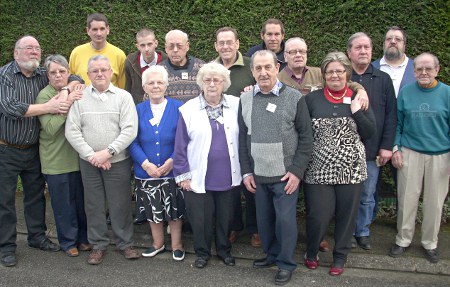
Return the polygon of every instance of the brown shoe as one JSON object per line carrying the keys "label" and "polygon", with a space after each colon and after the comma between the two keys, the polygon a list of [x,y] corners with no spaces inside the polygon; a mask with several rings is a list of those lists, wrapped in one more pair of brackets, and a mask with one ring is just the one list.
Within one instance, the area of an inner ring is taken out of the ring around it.
{"label": "brown shoe", "polygon": [[97,265],[101,263],[102,263],[103,259],[106,254],[106,250],[94,249],[93,249],[89,255],[88,259],[88,263],[92,265]]}
{"label": "brown shoe", "polygon": [[232,244],[236,242],[237,236],[237,232],[235,231],[231,231],[228,240],[229,238],[230,243]]}
{"label": "brown shoe", "polygon": [[326,240],[322,240],[320,243],[319,247],[319,251],[324,252],[328,252],[329,250],[329,245],[327,241]]}
{"label": "brown shoe", "polygon": [[91,251],[92,249],[92,245],[88,243],[81,243],[80,245],[79,243],[78,250],[81,251]]}
{"label": "brown shoe", "polygon": [[256,234],[252,234],[251,238],[251,242],[250,242],[253,247],[260,247],[262,244],[258,233],[254,233]]}
{"label": "brown shoe", "polygon": [[126,259],[136,259],[140,257],[140,254],[132,247],[128,247],[121,251]]}
{"label": "brown shoe", "polygon": [[74,248],[71,248],[64,252],[70,257],[75,257],[79,256],[79,253],[77,248],[73,247]]}

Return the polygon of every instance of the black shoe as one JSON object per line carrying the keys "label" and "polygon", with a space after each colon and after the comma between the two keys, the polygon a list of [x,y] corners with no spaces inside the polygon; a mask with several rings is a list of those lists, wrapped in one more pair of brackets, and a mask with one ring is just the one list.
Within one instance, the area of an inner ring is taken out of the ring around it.
{"label": "black shoe", "polygon": [[439,254],[437,250],[437,248],[433,249],[424,249],[425,256],[428,261],[432,263],[437,263],[439,260]]}
{"label": "black shoe", "polygon": [[357,242],[355,237],[352,237],[351,242],[351,247],[352,249],[357,247]]}
{"label": "black shoe", "polygon": [[201,257],[197,257],[194,263],[194,266],[197,268],[204,268],[207,264],[207,260],[205,260],[205,259]]}
{"label": "black shoe", "polygon": [[1,259],[1,264],[6,267],[11,267],[16,265],[17,263],[16,257],[14,253],[7,253],[3,255]]}
{"label": "black shoe", "polygon": [[395,244],[391,247],[389,255],[394,258],[399,257],[405,252],[406,248],[404,247],[402,247],[396,244]]}
{"label": "black shoe", "polygon": [[368,236],[363,236],[361,237],[355,237],[358,245],[363,249],[366,250],[371,250],[371,244],[370,237]]}
{"label": "black shoe", "polygon": [[268,268],[276,265],[274,261],[268,261],[267,257],[262,259],[258,259],[253,261],[253,267],[256,268]]}
{"label": "black shoe", "polygon": [[46,237],[45,239],[38,244],[29,244],[30,247],[40,249],[44,251],[55,252],[60,251],[60,247],[58,244],[54,243],[49,239]]}
{"label": "black shoe", "polygon": [[279,269],[276,274],[275,277],[275,284],[278,285],[283,285],[287,284],[290,280],[291,279],[292,271],[287,270]]}
{"label": "black shoe", "polygon": [[136,218],[133,220],[133,224],[136,225],[141,225],[147,222],[147,219],[145,218]]}
{"label": "black shoe", "polygon": [[223,262],[225,265],[230,266],[235,266],[235,258],[230,255],[226,257],[220,257],[219,255],[219,257]]}

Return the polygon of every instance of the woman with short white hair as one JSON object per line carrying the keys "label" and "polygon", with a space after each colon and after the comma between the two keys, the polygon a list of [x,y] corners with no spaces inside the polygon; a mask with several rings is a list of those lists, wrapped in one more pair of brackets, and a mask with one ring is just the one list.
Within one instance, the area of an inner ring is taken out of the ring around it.
{"label": "woman with short white hair", "polygon": [[224,93],[231,84],[230,79],[230,72],[223,65],[211,62],[201,68],[197,76],[197,84],[201,87],[202,93],[197,97],[188,101],[180,109],[181,114],[178,125],[175,143],[174,162],[174,172],[177,182],[185,191],[186,211],[193,230],[194,240],[194,249],[197,256],[194,266],[198,268],[204,268],[211,256],[211,245],[215,229],[215,242],[217,255],[226,265],[231,266],[235,265],[235,260],[231,255],[231,244],[228,238],[232,219],[234,214],[233,205],[233,191],[241,184],[241,175],[238,154],[238,140],[239,130],[237,118],[239,102],[239,98]]}

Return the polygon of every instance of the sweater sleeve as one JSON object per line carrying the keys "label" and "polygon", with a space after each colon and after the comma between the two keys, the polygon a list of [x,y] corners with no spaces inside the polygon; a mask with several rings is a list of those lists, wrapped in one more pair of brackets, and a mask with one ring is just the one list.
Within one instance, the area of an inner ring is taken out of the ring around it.
{"label": "sweater sleeve", "polygon": [[75,102],[69,111],[66,122],[65,131],[65,135],[68,141],[72,146],[79,154],[80,158],[86,161],[89,161],[89,159],[94,153],[93,148],[88,145],[83,136],[81,128],[81,116],[78,102]]}
{"label": "sweater sleeve", "polygon": [[138,123],[139,121],[138,129],[138,133],[137,137],[133,140],[128,149],[133,160],[136,164],[140,166],[147,158],[147,157],[141,145],[140,138],[141,133],[147,132],[141,129],[142,125],[140,124],[141,122],[146,120],[145,115],[145,113],[139,111],[142,106],[137,105],[139,106],[136,107],[138,114]]}
{"label": "sweater sleeve", "polygon": [[250,147],[248,147],[248,129],[244,121],[242,113],[242,101],[240,101],[238,111],[239,138],[239,158],[241,170],[241,174],[244,175],[249,173],[253,173],[253,170],[250,157]]}
{"label": "sweater sleeve", "polygon": [[120,119],[119,124],[120,132],[119,136],[109,145],[118,153],[119,153],[126,149],[137,136],[138,124],[137,114],[133,99],[129,93],[125,93],[120,110]]}
{"label": "sweater sleeve", "polygon": [[295,126],[298,133],[298,142],[297,149],[294,155],[293,162],[291,166],[287,167],[287,171],[291,172],[301,179],[303,179],[304,173],[306,169],[309,162],[310,157],[312,150],[313,137],[312,132],[311,121],[307,105],[306,104],[305,97],[301,97],[297,103],[297,112],[295,122]]}
{"label": "sweater sleeve", "polygon": [[394,145],[398,145],[399,150],[401,150],[402,142],[401,144],[401,139],[403,132],[404,115],[403,111],[404,107],[403,100],[403,96],[402,89],[399,93],[397,100],[397,121],[396,132],[395,141]]}
{"label": "sweater sleeve", "polygon": [[368,108],[370,109],[363,111],[361,109],[354,113],[352,116],[355,121],[357,125],[357,129],[358,133],[361,137],[362,140],[366,140],[370,138],[376,131],[376,126],[374,113],[370,107]]}
{"label": "sweater sleeve", "polygon": [[[55,136],[64,127],[67,116],[66,114],[45,114],[38,116],[38,118],[41,124],[41,129],[45,131],[50,135]],[[47,102],[52,99],[52,95],[47,89],[41,90],[41,91],[36,99],[36,104],[43,104]]]}
{"label": "sweater sleeve", "polygon": [[190,172],[190,170],[187,153],[187,149],[190,139],[188,134],[186,125],[182,114],[180,114],[177,126],[174,149],[173,164],[173,168],[174,176],[176,177]]}

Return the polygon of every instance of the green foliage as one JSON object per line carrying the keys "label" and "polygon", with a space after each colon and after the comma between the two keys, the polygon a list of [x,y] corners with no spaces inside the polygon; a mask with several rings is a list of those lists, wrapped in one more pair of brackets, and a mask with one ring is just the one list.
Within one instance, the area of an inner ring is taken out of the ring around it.
{"label": "green foliage", "polygon": [[303,37],[309,45],[308,63],[313,66],[318,66],[328,51],[338,50],[345,51],[347,38],[355,32],[364,31],[371,36],[374,44],[373,59],[379,58],[382,54],[382,41],[387,26],[397,25],[405,28],[408,34],[407,54],[412,57],[426,51],[435,53],[441,61],[442,67],[439,78],[445,82],[450,82],[449,51],[450,37],[450,1],[444,0],[409,1],[341,0],[319,1],[313,0],[275,1],[268,6],[265,0],[226,0],[222,1],[202,0],[189,0],[185,1],[165,0],[157,2],[151,1],[114,0],[42,1],[37,2],[25,0],[8,1],[4,0],[0,2],[0,31],[0,66],[12,60],[14,42],[22,35],[29,34],[37,36],[44,51],[44,56],[57,52],[68,57],[74,47],[89,40],[85,32],[85,23],[87,15],[96,11],[104,13],[109,19],[111,31],[109,41],[129,53],[134,50],[135,32],[145,25],[155,30],[162,49],[164,43],[164,36],[167,31],[177,28],[187,32],[190,37],[190,54],[207,61],[216,58],[216,53],[214,49],[215,31],[222,26],[231,26],[238,29],[242,53],[261,41],[260,36],[261,24],[268,18],[278,18],[285,23],[286,37],[299,36]]}

